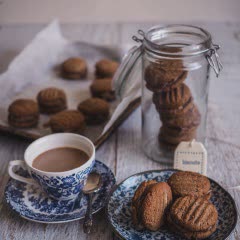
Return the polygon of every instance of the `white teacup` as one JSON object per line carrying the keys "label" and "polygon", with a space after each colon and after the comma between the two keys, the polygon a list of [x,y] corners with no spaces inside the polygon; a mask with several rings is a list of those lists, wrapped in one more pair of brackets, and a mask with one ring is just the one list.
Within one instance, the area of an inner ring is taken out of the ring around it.
{"label": "white teacup", "polygon": [[[30,184],[39,184],[43,189],[49,196],[59,200],[67,200],[76,198],[78,196],[84,185],[88,175],[92,170],[93,166],[95,162],[95,148],[93,143],[87,138],[83,136],[75,134],[69,133],[58,133],[40,138],[29,145],[24,154],[24,160],[15,160],[10,162],[8,168],[8,173],[12,178],[25,183]],[[48,172],[42,171],[37,169],[32,166],[34,159],[41,154],[52,149],[59,148],[62,147],[69,147],[79,149],[85,152],[89,156],[89,160],[81,166],[71,170],[63,172]],[[28,171],[31,177],[28,178],[21,176],[14,172],[14,166],[20,166]]]}

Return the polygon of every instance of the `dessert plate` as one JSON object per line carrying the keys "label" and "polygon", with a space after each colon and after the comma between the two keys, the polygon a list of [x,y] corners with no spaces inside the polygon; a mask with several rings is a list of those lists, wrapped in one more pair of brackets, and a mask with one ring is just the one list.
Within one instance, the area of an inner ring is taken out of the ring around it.
{"label": "dessert plate", "polygon": [[[108,220],[112,227],[114,232],[122,239],[136,240],[138,239],[147,240],[151,239],[166,240],[183,240],[186,239],[173,233],[166,229],[164,229],[154,232],[146,230],[136,230],[133,225],[131,218],[131,200],[135,191],[141,182],[153,179],[160,181],[166,181],[176,170],[157,170],[153,171],[150,171],[139,173],[128,178],[115,187],[108,199],[107,207],[106,208]],[[213,180],[209,179],[211,183],[212,195],[211,200],[218,210],[219,217],[217,231],[206,239],[211,240],[222,239],[220,240],[228,239],[233,232],[237,222],[237,212],[235,202],[229,193]]]}
{"label": "dessert plate", "polygon": [[[6,187],[5,192],[5,197],[7,202],[13,210],[17,212],[20,216],[26,219],[37,222],[48,223],[54,223],[67,222],[76,220],[84,218],[87,206],[87,199],[84,194],[80,195],[78,199],[74,201],[57,201],[48,197],[41,189],[42,188],[20,182],[11,178]],[[103,163],[99,161],[96,161],[93,171],[95,171],[101,174],[103,182],[102,186],[98,193],[95,194],[93,200],[93,213],[95,213],[104,207],[106,204],[107,197],[110,191],[116,182],[114,175],[110,169]],[[27,175],[25,170],[22,175]]]}

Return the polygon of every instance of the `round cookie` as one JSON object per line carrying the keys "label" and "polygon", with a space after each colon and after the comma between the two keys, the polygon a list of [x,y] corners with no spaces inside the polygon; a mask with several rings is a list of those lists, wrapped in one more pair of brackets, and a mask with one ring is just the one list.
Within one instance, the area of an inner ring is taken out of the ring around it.
{"label": "round cookie", "polygon": [[168,116],[166,117],[163,113],[160,117],[161,120],[165,126],[172,128],[176,128],[180,129],[184,131],[185,130],[191,129],[195,127],[199,126],[199,125],[201,121],[201,116],[199,111],[196,105],[194,104],[192,108],[190,109],[184,114],[180,116],[171,116],[173,117]]}
{"label": "round cookie", "polygon": [[174,88],[169,91],[165,91],[153,94],[153,103],[155,104],[157,111],[161,113],[161,116],[177,115],[181,115],[186,112],[193,107],[193,99],[189,88],[185,84],[181,84],[176,88]]}
{"label": "round cookie", "polygon": [[110,107],[108,103],[104,100],[99,98],[90,98],[82,102],[78,105],[78,109],[85,117],[87,124],[98,124],[103,122],[107,120],[109,116]]}
{"label": "round cookie", "polygon": [[168,91],[164,91],[157,93],[153,93],[153,103],[160,109],[174,109],[182,107],[188,100],[192,97],[191,92],[189,88],[186,84],[182,84],[175,88],[174,88]]}
{"label": "round cookie", "polygon": [[145,196],[141,204],[141,209],[142,213],[141,214],[142,224],[148,229],[152,231],[156,231],[164,224],[166,211],[170,205],[172,201],[172,193],[170,188],[167,183],[163,182],[159,182],[150,186],[145,194]]}
{"label": "round cookie", "polygon": [[119,66],[119,63],[111,60],[106,59],[102,59],[96,63],[95,68],[96,69],[95,72],[97,78],[112,78],[116,71]]}
{"label": "round cookie", "polygon": [[86,78],[87,72],[87,64],[85,60],[84,59],[73,57],[75,58],[70,58],[63,62],[62,67],[62,74],[63,78],[70,79],[82,79]]}
{"label": "round cookie", "polygon": [[[180,85],[187,77],[187,71],[183,71],[182,68],[181,63],[176,60],[172,62],[165,60],[167,61],[161,61],[158,63],[151,63],[146,69],[144,74],[144,78],[146,82],[146,86],[150,91],[154,92],[167,91]],[[178,69],[174,69],[175,66]]]}
{"label": "round cookie", "polygon": [[218,213],[215,206],[207,200],[203,198],[197,198],[193,196],[186,196],[177,199],[172,206],[170,210],[171,219],[182,228],[187,231],[194,232],[205,232],[210,230],[215,226],[216,226],[218,218]]}
{"label": "round cookie", "polygon": [[141,223],[141,211],[139,210],[141,206],[141,202],[142,198],[144,195],[145,190],[150,186],[157,183],[157,181],[153,180],[148,180],[150,181],[145,181],[141,183],[135,192],[134,197],[133,197],[131,206],[132,212],[132,217],[133,223],[139,230],[143,228],[142,224]]}
{"label": "round cookie", "polygon": [[61,112],[60,112],[52,116],[51,117],[49,121],[45,126],[50,126],[51,130],[55,133],[60,132],[82,133],[85,129],[85,120],[83,114],[76,110],[66,110]]}
{"label": "round cookie", "polygon": [[94,81],[90,87],[90,90],[93,97],[96,97],[104,99],[107,101],[111,101],[115,100],[115,93],[112,88],[112,79],[110,78],[104,78],[102,79],[98,79]]}
{"label": "round cookie", "polygon": [[30,99],[18,99],[13,102],[10,105],[8,109],[8,121],[11,126],[19,128],[29,128],[34,127],[38,124],[39,114],[38,104],[34,101]]}
{"label": "round cookie", "polygon": [[67,104],[66,95],[64,91],[60,89],[53,87],[49,87],[51,88],[46,88],[40,91],[37,96],[38,106],[39,104],[40,112],[43,113],[50,114],[59,112],[67,108]]}
{"label": "round cookie", "polygon": [[190,141],[195,138],[196,138],[196,128],[192,128],[192,129],[179,132],[176,131],[178,130],[171,128],[173,129],[164,126],[160,128],[159,136],[159,140],[163,140],[167,143],[174,145],[178,145],[181,141]]}
{"label": "round cookie", "polygon": [[158,139],[159,147],[162,151],[163,149],[168,152],[172,152],[175,151],[176,147],[177,149],[178,144],[173,144],[169,143],[158,137]]}
{"label": "round cookie", "polygon": [[209,192],[211,187],[210,182],[208,178],[198,173],[186,171],[180,171],[173,174],[172,175],[167,181],[170,186],[172,190],[173,196],[176,198],[191,195],[191,196],[200,197],[207,195]]}
{"label": "round cookie", "polygon": [[209,228],[208,230],[204,231],[197,231],[197,232],[186,230],[184,229],[173,221],[170,214],[169,213],[167,217],[168,227],[169,229],[177,234],[178,234],[188,239],[204,239],[208,237],[216,231],[217,227],[215,224],[214,226]]}

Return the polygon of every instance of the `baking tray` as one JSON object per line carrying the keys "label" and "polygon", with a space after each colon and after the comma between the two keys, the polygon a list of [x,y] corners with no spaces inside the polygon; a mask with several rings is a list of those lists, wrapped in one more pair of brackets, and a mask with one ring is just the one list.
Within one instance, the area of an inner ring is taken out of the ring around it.
{"label": "baking tray", "polygon": [[[52,86],[63,89],[66,93],[68,101],[68,109],[76,109],[79,102],[83,101],[91,96],[89,89],[90,85],[94,79],[94,66],[97,61],[103,58],[111,59],[120,62],[124,54],[127,50],[126,47],[118,46],[99,46],[83,42],[73,42],[68,40],[63,37],[58,26],[51,24],[36,36],[32,41],[10,64],[8,70],[0,76],[0,85],[1,93],[0,100],[1,104],[0,109],[0,130],[9,133],[33,140],[51,134],[51,130],[42,126],[49,120],[49,116],[41,114],[38,127],[29,129],[21,129],[10,127],[7,120],[8,116],[8,107],[11,102],[18,98],[27,98],[36,99],[37,94],[41,89]],[[94,142],[96,147],[99,147],[109,136],[140,104],[140,97],[136,98],[129,98],[129,102],[117,100],[110,103],[110,117],[108,121],[99,125],[88,126],[83,134]],[[62,78],[60,72],[60,66],[63,61],[70,57],[75,57],[77,56],[82,57],[87,61],[88,67],[88,74],[86,80],[67,80]],[[125,102],[120,108],[121,102]]]}

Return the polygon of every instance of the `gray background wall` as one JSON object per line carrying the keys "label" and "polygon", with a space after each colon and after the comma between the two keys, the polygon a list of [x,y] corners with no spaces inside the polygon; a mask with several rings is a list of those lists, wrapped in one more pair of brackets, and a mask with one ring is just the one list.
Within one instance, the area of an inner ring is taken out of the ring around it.
{"label": "gray background wall", "polygon": [[0,23],[43,23],[48,22],[52,19],[58,17],[61,22],[116,22],[157,21],[171,21],[175,22],[194,21],[240,21],[240,0],[169,0],[165,1],[161,0],[93,0],[11,0],[0,0]]}

